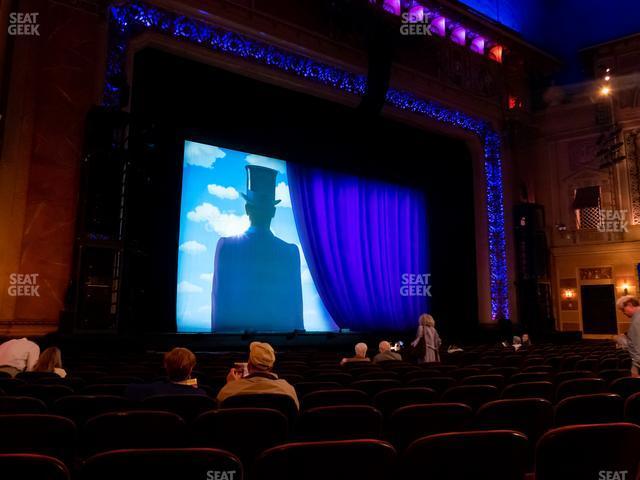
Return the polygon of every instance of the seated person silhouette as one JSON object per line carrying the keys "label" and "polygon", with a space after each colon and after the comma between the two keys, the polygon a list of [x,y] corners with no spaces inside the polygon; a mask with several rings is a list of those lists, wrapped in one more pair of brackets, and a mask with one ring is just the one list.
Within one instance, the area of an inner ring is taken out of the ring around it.
{"label": "seated person silhouette", "polygon": [[279,239],[269,229],[279,200],[275,200],[276,170],[250,164],[246,168],[247,176],[247,193],[242,195],[246,202],[245,209],[251,223],[250,227],[242,236],[220,238],[216,247],[212,296],[212,332],[257,331],[291,331],[304,329],[303,318],[300,256],[297,246]]}

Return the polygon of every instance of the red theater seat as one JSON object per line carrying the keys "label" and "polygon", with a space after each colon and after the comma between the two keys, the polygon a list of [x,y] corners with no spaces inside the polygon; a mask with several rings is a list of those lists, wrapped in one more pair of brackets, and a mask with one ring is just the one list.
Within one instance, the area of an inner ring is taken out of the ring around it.
{"label": "red theater seat", "polygon": [[86,420],[99,414],[111,412],[124,411],[132,409],[132,402],[125,397],[106,395],[70,395],[72,396],[63,397],[55,401],[52,407],[52,411],[57,414],[72,419],[79,428],[84,424]]}
{"label": "red theater seat", "polygon": [[159,395],[148,397],[142,401],[142,408],[149,410],[159,410],[171,412],[176,414],[183,418],[188,423],[202,413],[216,408],[217,404],[216,400],[205,395],[178,395]]}
{"label": "red theater seat", "polygon": [[488,385],[462,385],[452,387],[443,393],[440,401],[445,402],[464,403],[468,405],[475,411],[483,404],[498,398],[499,391],[496,387]]}
{"label": "red theater seat", "polygon": [[382,433],[383,416],[380,411],[371,406],[365,405],[342,405],[340,406],[318,407],[306,410],[300,417],[297,430],[299,438],[306,440],[337,440],[363,438],[379,438]]}
{"label": "red theater seat", "polygon": [[71,460],[75,452],[76,438],[76,426],[70,419],[58,416],[45,414],[11,414],[9,415],[0,415],[0,453],[34,453],[52,456],[66,462]]}
{"label": "red theater seat", "polygon": [[567,380],[558,385],[556,391],[556,402],[568,397],[571,396],[596,393],[602,393],[607,390],[607,386],[603,379],[595,378],[576,378],[578,379]]}
{"label": "red theater seat", "polygon": [[388,480],[395,477],[396,451],[391,445],[383,441],[367,439],[368,440],[353,440],[291,443],[269,449],[259,456],[256,462],[256,480],[353,480],[359,478],[370,480]]}
{"label": "red theater seat", "polygon": [[359,380],[355,381],[351,384],[351,388],[358,389],[363,391],[372,397],[383,390],[388,390],[386,389],[401,387],[402,385],[399,380],[389,379],[370,379],[368,380]]}
{"label": "red theater seat", "polygon": [[26,414],[31,413],[38,414],[38,413],[42,414],[47,413],[48,408],[44,402],[36,398],[23,396],[6,396],[0,395],[0,414],[16,414],[21,413]]}
{"label": "red theater seat", "polygon": [[471,422],[473,414],[471,407],[461,403],[433,403],[424,405],[413,405],[399,408],[392,413],[389,423],[389,432],[392,443],[399,451],[403,450],[412,442],[421,437],[433,434],[465,430]]}
{"label": "red theater seat", "polygon": [[293,399],[287,395],[279,394],[248,394],[244,395],[237,395],[226,398],[219,407],[222,408],[268,408],[277,410],[281,412],[286,416],[290,423],[294,422],[298,414],[298,409]]}
{"label": "red theater seat", "polygon": [[301,407],[304,410],[315,407],[341,405],[371,405],[371,398],[364,392],[360,390],[350,389],[337,389],[335,390],[322,390],[310,393],[304,396]]}
{"label": "red theater seat", "polygon": [[81,432],[81,447],[85,455],[110,450],[128,448],[175,448],[184,446],[186,439],[186,429],[184,420],[177,415],[169,412],[139,410],[141,411],[115,412],[102,414],[87,420]]}
{"label": "red theater seat", "polygon": [[246,466],[250,465],[258,454],[266,449],[285,442],[287,438],[289,429],[287,418],[279,410],[260,408],[229,408],[206,412],[196,418],[191,427],[193,446],[219,448],[231,452],[239,457]]}
{"label": "red theater seat", "polygon": [[507,430],[446,433],[429,436],[414,441],[404,453],[401,464],[402,478],[413,479],[426,478],[453,480],[486,479],[497,480],[523,480],[526,470],[528,443],[527,437],[521,433]]}
{"label": "red theater seat", "polygon": [[551,401],[553,400],[555,391],[553,383],[546,381],[539,382],[526,382],[507,385],[503,390],[500,397],[506,399],[527,398],[540,398]]}
{"label": "red theater seat", "polygon": [[0,454],[0,471],[9,478],[19,478],[22,480],[70,480],[70,475],[68,470],[63,462],[53,457],[36,454]]}
{"label": "red theater seat", "polygon": [[625,377],[614,380],[609,386],[609,390],[613,393],[616,393],[625,399],[636,393],[640,392],[640,378],[629,377]]}
{"label": "red theater seat", "polygon": [[397,408],[415,404],[427,404],[436,400],[436,391],[425,387],[401,387],[384,390],[375,395],[374,400],[374,405],[382,412],[385,417],[390,416]]}
{"label": "red theater seat", "polygon": [[590,394],[573,396],[565,398],[558,403],[555,408],[555,425],[559,426],[583,424],[609,423],[622,422],[624,417],[624,401],[619,395],[610,393],[598,393],[596,394]]}
{"label": "red theater seat", "polygon": [[640,427],[629,423],[615,423],[609,424],[565,426],[551,430],[544,435],[538,443],[536,455],[536,480],[598,479],[603,477],[601,472],[626,472],[624,479],[635,479],[638,472],[638,446],[640,442]]}
{"label": "red theater seat", "polygon": [[243,469],[240,460],[230,453],[222,450],[207,448],[182,448],[180,449],[153,449],[119,450],[98,454],[87,459],[83,464],[80,471],[80,480],[139,480],[143,479],[164,480],[243,480]]}

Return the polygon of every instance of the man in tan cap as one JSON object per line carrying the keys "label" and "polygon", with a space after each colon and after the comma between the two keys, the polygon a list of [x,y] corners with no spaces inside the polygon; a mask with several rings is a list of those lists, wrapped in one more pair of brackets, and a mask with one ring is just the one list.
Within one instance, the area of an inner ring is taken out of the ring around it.
{"label": "man in tan cap", "polygon": [[223,402],[226,398],[237,395],[256,394],[282,394],[291,397],[299,409],[299,402],[294,387],[285,380],[280,378],[272,371],[275,360],[275,353],[272,347],[268,343],[256,342],[252,342],[249,348],[248,375],[243,378],[242,373],[233,367],[227,376],[227,383],[219,392],[217,396],[218,402]]}

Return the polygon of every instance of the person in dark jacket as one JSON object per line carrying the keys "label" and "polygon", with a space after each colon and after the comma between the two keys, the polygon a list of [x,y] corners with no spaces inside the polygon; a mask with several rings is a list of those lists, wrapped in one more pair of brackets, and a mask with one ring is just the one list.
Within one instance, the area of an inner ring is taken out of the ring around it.
{"label": "person in dark jacket", "polygon": [[198,387],[196,378],[192,378],[192,373],[196,363],[196,357],[194,353],[185,348],[175,348],[165,354],[164,359],[164,365],[167,375],[167,381],[144,384],[135,384],[129,385],[126,391],[126,396],[131,399],[136,401],[140,401],[148,397],[159,395],[172,395],[176,394],[195,395],[206,395],[206,392]]}

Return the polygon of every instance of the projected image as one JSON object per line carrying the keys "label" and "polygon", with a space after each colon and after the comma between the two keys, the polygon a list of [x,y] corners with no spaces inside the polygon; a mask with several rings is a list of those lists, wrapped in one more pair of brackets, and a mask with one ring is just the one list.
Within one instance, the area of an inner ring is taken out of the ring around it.
{"label": "projected image", "polygon": [[295,164],[272,158],[186,140],[184,152],[178,263],[176,316],[178,332],[237,333],[247,331],[268,332],[360,330],[413,328],[418,316],[428,305],[427,295],[414,295],[405,285],[407,276],[428,275],[424,194],[407,188]]}
{"label": "projected image", "polygon": [[183,332],[290,331],[296,330],[329,331],[337,329],[318,295],[301,248],[292,212],[285,161],[199,143],[186,141],[184,155],[177,293],[177,316],[178,330]]}

